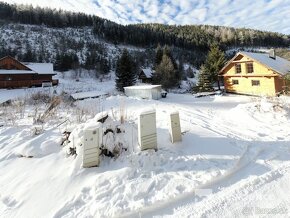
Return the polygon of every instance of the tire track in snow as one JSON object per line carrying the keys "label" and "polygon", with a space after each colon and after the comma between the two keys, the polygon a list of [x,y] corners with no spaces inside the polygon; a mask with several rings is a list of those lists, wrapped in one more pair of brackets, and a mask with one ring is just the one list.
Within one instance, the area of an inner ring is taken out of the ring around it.
{"label": "tire track in snow", "polygon": [[[286,173],[290,171],[290,164],[285,166],[281,166],[277,169],[271,171],[262,175],[263,176],[256,177],[247,182],[241,181],[231,186],[218,192],[217,192],[210,196],[199,202],[193,203],[189,203],[182,207],[181,207],[175,211],[175,217],[188,217],[192,216],[201,217],[209,217],[214,214],[217,214],[217,211],[223,211],[234,202],[238,202],[243,200],[246,196],[256,191],[262,187],[281,177]],[[243,212],[242,210],[238,211],[233,211],[239,214]]]}
{"label": "tire track in snow", "polygon": [[262,151],[261,149],[257,149],[256,147],[252,147],[248,145],[242,155],[237,162],[235,166],[224,174],[213,179],[204,184],[197,187],[191,192],[183,194],[171,200],[164,202],[158,202],[153,205],[147,207],[142,209],[137,212],[130,212],[126,214],[122,214],[121,217],[150,217],[158,215],[166,214],[170,211],[173,213],[174,208],[178,207],[182,207],[184,205],[195,202],[195,191],[201,189],[213,189],[213,193],[219,192],[218,186],[221,185],[230,178],[235,175],[243,169],[248,168],[251,163],[255,161],[258,156]]}
{"label": "tire track in snow", "polygon": [[[236,184],[239,184],[239,181],[249,176],[249,172],[251,172],[251,167],[255,166],[255,163],[259,154],[264,150],[255,146],[253,141],[259,141],[261,137],[252,136],[246,135],[234,130],[234,125],[228,121],[229,122],[221,122],[217,123],[217,120],[213,120],[213,116],[199,111],[194,110],[190,110],[179,107],[179,111],[186,116],[180,118],[185,122],[189,122],[193,124],[227,138],[232,138],[238,140],[246,141],[247,145],[246,149],[234,168],[223,175],[217,178],[212,180],[196,189],[205,189],[209,188],[213,189],[214,193],[219,193],[219,186],[226,188],[224,189],[231,188],[235,191]],[[182,195],[170,201],[164,202],[159,202],[154,205],[144,208],[136,212],[125,214],[122,216],[126,217],[137,216],[146,217],[150,217],[154,215],[168,214],[168,211],[172,211],[177,205],[182,206],[188,202],[192,202],[195,192],[193,192]],[[271,178],[275,179],[275,174],[279,177],[283,175],[272,170],[269,177],[268,182],[272,181]],[[261,186],[268,183],[263,181],[263,174],[261,177],[261,181],[259,180],[260,176],[254,180]],[[251,179],[248,183],[248,189],[251,189]],[[244,176],[239,176],[243,170],[245,174]],[[195,212],[190,214],[193,216],[196,216]],[[235,181],[230,182],[226,181],[231,179]],[[265,173],[265,178],[270,173]],[[206,214],[200,214],[204,216]],[[207,205],[205,208],[209,207]],[[192,209],[190,207],[190,212]],[[272,139],[272,137],[268,138]],[[275,140],[277,138],[273,138]],[[233,177],[237,177],[233,179]]]}
{"label": "tire track in snow", "polygon": [[246,135],[244,135],[240,132],[239,131],[235,131],[232,124],[227,122],[226,121],[226,125],[222,123],[215,124],[217,123],[213,122],[213,117],[201,112],[193,110],[192,111],[188,109],[180,108],[179,110],[183,112],[183,113],[188,119],[181,119],[186,122],[189,122],[194,125],[198,125],[198,126],[214,133],[228,138],[229,137],[235,139],[245,140],[250,141],[255,140],[258,138],[253,138]]}

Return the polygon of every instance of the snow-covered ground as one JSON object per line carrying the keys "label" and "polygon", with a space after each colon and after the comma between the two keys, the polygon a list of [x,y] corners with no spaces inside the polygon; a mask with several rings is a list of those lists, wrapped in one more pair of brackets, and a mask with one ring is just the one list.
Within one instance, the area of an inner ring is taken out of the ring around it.
{"label": "snow-covered ground", "polygon": [[[105,99],[89,99],[77,102],[75,106],[62,104],[42,126],[43,134],[35,135],[35,127],[33,120],[34,113],[45,110],[46,104],[37,108],[34,104],[15,110],[15,117],[12,121],[3,115],[13,116],[2,107],[0,111],[0,151],[0,217],[153,217],[242,217],[246,216],[265,217],[290,217],[290,132],[290,102],[288,98],[270,99],[233,95],[196,98],[187,94],[173,94],[169,93],[166,98],[159,101],[130,98],[123,96],[113,95]],[[85,126],[96,122],[94,115],[102,111],[107,111],[112,120],[120,125],[125,131],[124,135],[127,151],[123,151],[118,158],[101,157],[100,167],[85,169],[81,166],[81,150],[79,146],[82,131]],[[158,151],[141,151],[137,143],[137,125],[138,115],[142,110],[156,108],[157,117]],[[78,82],[61,79],[58,91],[73,93],[85,87],[84,91],[101,91],[114,93],[112,80],[102,83],[85,79]],[[171,144],[168,129],[168,118],[171,111],[179,111],[183,136],[182,143]],[[70,140],[77,148],[77,157],[67,156],[67,147],[60,147],[62,134],[66,130],[73,130]],[[1,90],[1,97],[12,92],[23,94],[21,90]],[[125,124],[119,124],[120,114],[124,114]],[[81,117],[80,110],[90,111],[87,115]],[[62,122],[67,120],[64,124],[57,126]]]}

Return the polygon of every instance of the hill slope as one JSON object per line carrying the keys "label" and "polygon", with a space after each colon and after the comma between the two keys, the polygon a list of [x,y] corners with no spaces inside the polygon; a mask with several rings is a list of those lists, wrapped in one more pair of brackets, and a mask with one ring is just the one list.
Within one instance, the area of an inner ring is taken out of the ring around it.
{"label": "hill slope", "polygon": [[[32,61],[39,60],[52,61],[57,64],[57,54],[68,55],[67,62],[73,62],[78,59],[78,63],[73,65],[81,65],[85,63],[89,56],[93,56],[95,60],[103,62],[108,61],[107,66],[111,63],[113,68],[114,59],[106,54],[108,46],[100,45],[106,43],[117,45],[131,45],[150,49],[135,59],[146,59],[140,62],[147,62],[152,63],[152,53],[154,48],[159,44],[164,45],[166,44],[176,48],[175,56],[184,59],[194,65],[198,66],[202,63],[211,43],[216,42],[224,49],[240,47],[288,47],[290,41],[289,36],[277,33],[268,32],[248,29],[238,29],[227,27],[199,25],[178,26],[172,25],[150,24],[128,25],[121,25],[111,21],[95,16],[79,13],[66,12],[59,10],[21,5],[13,5],[1,2],[0,3],[1,32],[7,32],[1,36],[1,40],[0,55],[9,54],[15,56],[21,60]],[[23,24],[35,25],[26,27]],[[54,40],[45,40],[45,38],[51,38]],[[97,54],[93,54],[94,49]]]}

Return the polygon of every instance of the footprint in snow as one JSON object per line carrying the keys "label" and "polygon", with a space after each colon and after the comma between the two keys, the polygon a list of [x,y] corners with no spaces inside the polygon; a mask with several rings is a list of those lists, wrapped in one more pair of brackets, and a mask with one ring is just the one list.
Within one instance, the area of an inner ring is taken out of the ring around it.
{"label": "footprint in snow", "polygon": [[9,208],[14,208],[16,207],[18,203],[13,197],[9,196],[5,197],[2,199],[3,204],[7,206]]}
{"label": "footprint in snow", "polygon": [[258,133],[258,136],[262,137],[266,137],[268,135],[263,133]]}
{"label": "footprint in snow", "polygon": [[282,141],[286,139],[283,137],[276,137],[278,138],[276,139]]}
{"label": "footprint in snow", "polygon": [[86,202],[92,199],[92,197],[90,193],[91,192],[91,188],[87,187],[86,187],[81,190],[81,194],[80,196],[82,201]]}
{"label": "footprint in snow", "polygon": [[176,189],[179,193],[183,193],[185,191],[185,187],[182,185],[180,185],[176,187]]}

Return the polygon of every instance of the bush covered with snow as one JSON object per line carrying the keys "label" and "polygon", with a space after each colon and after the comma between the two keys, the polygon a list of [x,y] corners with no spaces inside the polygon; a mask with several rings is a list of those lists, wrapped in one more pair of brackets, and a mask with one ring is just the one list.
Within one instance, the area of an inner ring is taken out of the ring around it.
{"label": "bush covered with snow", "polygon": [[74,128],[67,140],[64,144],[64,148],[68,155],[74,148],[76,151],[77,158],[81,158],[83,154],[83,144],[84,130],[88,128],[102,128],[101,134],[102,133],[101,137],[99,139],[99,149],[103,152],[100,154],[117,157],[123,152],[128,150],[131,151],[138,148],[132,146],[136,146],[137,142],[136,134],[137,134],[136,125],[131,123],[126,122],[122,123],[119,121],[114,120],[114,118],[107,113],[109,112],[102,112],[97,114],[94,118],[90,119],[86,122],[78,125]]}

